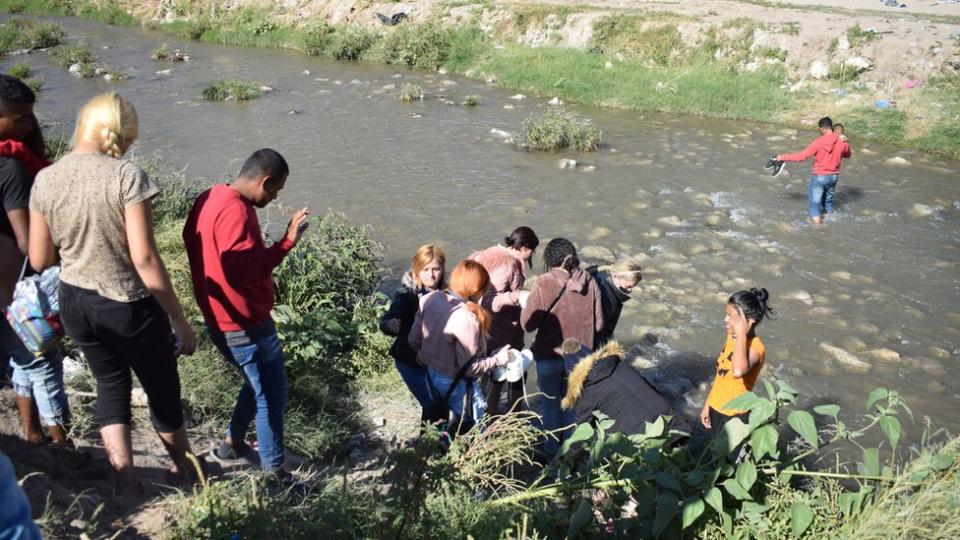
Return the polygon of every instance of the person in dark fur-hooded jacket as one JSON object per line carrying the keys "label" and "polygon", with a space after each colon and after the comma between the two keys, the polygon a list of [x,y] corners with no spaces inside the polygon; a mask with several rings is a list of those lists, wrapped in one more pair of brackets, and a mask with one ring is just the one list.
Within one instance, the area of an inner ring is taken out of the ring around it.
{"label": "person in dark fur-hooded jacket", "polygon": [[[574,411],[576,424],[590,422],[596,410],[616,421],[610,431],[631,434],[644,433],[646,422],[652,422],[661,416],[675,414],[673,409],[663,396],[639,373],[624,362],[626,350],[618,343],[612,340],[593,353],[575,341],[569,340],[564,343],[565,366],[569,374],[567,392],[562,402],[562,408]],[[675,416],[670,426],[682,430],[689,424],[681,417]]]}

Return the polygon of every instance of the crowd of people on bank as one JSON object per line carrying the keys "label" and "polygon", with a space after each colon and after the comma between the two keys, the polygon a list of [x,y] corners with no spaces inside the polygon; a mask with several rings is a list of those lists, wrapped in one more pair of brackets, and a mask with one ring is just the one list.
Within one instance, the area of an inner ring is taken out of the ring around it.
{"label": "crowd of people on bank", "polygon": [[[63,328],[76,344],[97,383],[96,418],[120,493],[140,492],[131,439],[131,392],[135,375],[147,397],[151,421],[171,459],[170,482],[190,481],[187,454],[193,452],[185,427],[176,357],[193,353],[198,343],[155,244],[151,199],[161,190],[139,165],[123,157],[140,134],[136,110],[127,99],[113,92],[94,97],[79,111],[70,151],[55,163],[46,162],[42,138],[33,111],[34,93],[20,81],[0,74],[0,194],[5,208],[0,220],[0,239],[10,244],[3,256],[4,305],[8,304],[10,282],[59,267],[58,303]],[[619,431],[640,432],[647,421],[673,413],[668,403],[630,364],[614,337],[621,310],[642,280],[640,264],[626,257],[609,266],[583,268],[573,241],[555,237],[542,247],[543,272],[525,289],[541,240],[531,228],[521,225],[495,245],[475,252],[450,270],[441,246],[421,245],[381,321],[381,331],[396,337],[390,351],[400,375],[430,421],[442,416],[451,427],[524,406],[525,378],[512,383],[493,374],[527,354],[535,367],[542,427],[552,433],[538,450],[548,457],[557,451],[565,429],[599,411],[615,419]],[[277,151],[262,148],[248,157],[233,182],[211,186],[194,200],[182,233],[195,296],[211,340],[243,379],[229,425],[208,457],[225,463],[258,458],[260,467],[284,480],[284,412],[288,388],[282,344],[271,316],[274,299],[273,271],[304,235],[311,213],[305,208],[295,212],[280,240],[266,246],[256,212],[276,199],[288,180],[289,165]],[[0,322],[1,353],[9,359],[25,438],[32,444],[69,444],[70,413],[63,381],[63,356],[58,347],[32,354],[7,322]],[[755,327],[771,313],[765,288],[733,293],[726,307],[726,341],[716,363],[716,376],[699,421],[713,431],[745,412],[724,408],[732,398],[752,388],[764,363],[765,351]],[[256,430],[256,444],[247,440],[251,422]],[[528,334],[534,337],[522,355]]]}

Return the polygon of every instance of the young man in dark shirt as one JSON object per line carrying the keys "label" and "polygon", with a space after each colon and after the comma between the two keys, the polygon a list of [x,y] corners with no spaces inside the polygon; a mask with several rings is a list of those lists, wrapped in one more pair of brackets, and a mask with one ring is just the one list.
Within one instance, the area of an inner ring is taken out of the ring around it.
{"label": "young man in dark shirt", "polygon": [[[43,154],[43,141],[32,109],[37,96],[21,81],[7,75],[0,75],[0,204],[4,205],[0,217],[0,235],[14,242],[19,252],[15,262],[18,268],[30,270],[22,266],[28,247],[28,210],[31,187],[36,173],[49,163]],[[69,409],[63,382],[62,357],[59,348],[37,357],[26,349],[4,317],[0,322],[0,366],[10,363],[13,369],[13,382],[18,408],[21,414],[25,439],[34,443],[43,442],[43,423],[54,442],[66,442],[66,426],[69,421]]]}

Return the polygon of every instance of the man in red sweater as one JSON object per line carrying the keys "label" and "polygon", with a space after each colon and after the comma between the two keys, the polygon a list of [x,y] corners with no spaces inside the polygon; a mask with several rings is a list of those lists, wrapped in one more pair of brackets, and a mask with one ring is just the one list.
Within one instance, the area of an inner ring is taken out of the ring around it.
{"label": "man in red sweater", "polygon": [[308,209],[304,208],[295,213],[287,227],[285,236],[269,247],[265,245],[255,208],[262,208],[275,199],[284,187],[289,171],[287,163],[278,152],[262,148],[247,158],[237,179],[231,184],[216,185],[199,196],[193,206],[182,233],[190,265],[195,296],[203,315],[212,340],[227,360],[237,368],[244,379],[224,441],[211,454],[214,459],[223,462],[235,461],[247,456],[252,451],[245,439],[250,423],[254,421],[258,440],[261,468],[285,478],[290,476],[284,469],[283,414],[288,388],[281,345],[270,313],[274,302],[273,271],[298,241],[307,225]]}
{"label": "man in red sweater", "polygon": [[810,144],[805,150],[795,153],[778,155],[774,159],[774,176],[782,170],[783,162],[801,162],[811,157],[815,157],[812,169],[812,176],[808,189],[808,209],[811,220],[818,225],[823,223],[823,215],[833,212],[832,202],[839,177],[840,166],[842,158],[849,158],[851,154],[849,143],[837,133],[833,132],[833,122],[828,116],[819,120],[818,125],[821,135]]}

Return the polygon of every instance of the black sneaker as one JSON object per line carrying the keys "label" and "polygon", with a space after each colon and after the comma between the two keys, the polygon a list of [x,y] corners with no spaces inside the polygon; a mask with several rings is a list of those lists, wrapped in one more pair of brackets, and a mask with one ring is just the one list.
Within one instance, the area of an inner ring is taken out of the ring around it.
{"label": "black sneaker", "polygon": [[780,175],[785,169],[785,161],[775,161],[775,162],[771,171],[771,176],[776,177]]}
{"label": "black sneaker", "polygon": [[777,162],[777,160],[775,156],[771,156],[767,161],[763,167],[763,168],[767,170],[771,170],[774,169],[775,165]]}

